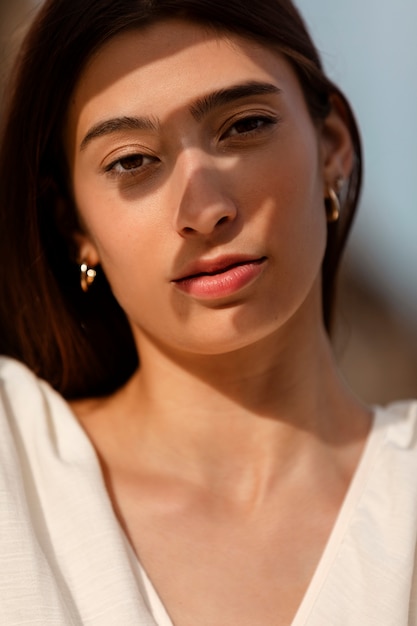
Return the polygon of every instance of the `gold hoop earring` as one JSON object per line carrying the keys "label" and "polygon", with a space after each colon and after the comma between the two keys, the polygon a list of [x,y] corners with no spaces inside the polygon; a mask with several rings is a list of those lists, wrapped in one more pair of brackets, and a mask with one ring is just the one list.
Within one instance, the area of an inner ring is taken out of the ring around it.
{"label": "gold hoop earring", "polygon": [[333,223],[339,220],[341,210],[340,203],[338,196],[334,189],[330,185],[327,190],[328,195],[325,199],[326,210],[327,214],[327,219],[328,223]]}
{"label": "gold hoop earring", "polygon": [[96,270],[92,268],[88,268],[88,266],[84,261],[80,265],[80,281],[81,289],[86,293],[89,289],[89,288],[93,283],[96,277]]}

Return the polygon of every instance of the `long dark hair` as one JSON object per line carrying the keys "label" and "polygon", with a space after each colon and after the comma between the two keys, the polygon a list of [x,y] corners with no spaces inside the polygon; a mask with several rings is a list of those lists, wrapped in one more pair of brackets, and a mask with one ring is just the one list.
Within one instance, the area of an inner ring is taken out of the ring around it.
{"label": "long dark hair", "polygon": [[278,51],[288,59],[298,75],[311,116],[316,121],[324,119],[330,111],[332,93],[340,99],[355,151],[355,164],[342,200],[341,219],[335,224],[329,224],[327,246],[323,267],[323,313],[325,326],[330,329],[336,274],[342,252],[357,204],[361,181],[361,147],[357,127],[349,105],[342,93],[324,74],[319,56],[298,12],[289,0],[119,0],[46,0],[23,43],[7,93],[6,114],[3,121],[0,159],[0,351],[23,361],[40,376],[46,379],[68,399],[111,393],[132,374],[139,361],[126,317],[113,296],[105,277],[100,273],[91,293],[83,294],[79,287],[79,272],[68,236],[77,226],[75,208],[71,199],[61,141],[61,135],[69,100],[82,70],[90,56],[104,43],[121,31],[144,26],[166,18],[179,17],[243,35]]}

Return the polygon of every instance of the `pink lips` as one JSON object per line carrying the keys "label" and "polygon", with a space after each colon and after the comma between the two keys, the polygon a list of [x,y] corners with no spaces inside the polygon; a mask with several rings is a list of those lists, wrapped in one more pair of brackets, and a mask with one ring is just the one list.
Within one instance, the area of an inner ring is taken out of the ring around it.
{"label": "pink lips", "polygon": [[181,291],[198,298],[212,299],[225,297],[233,294],[249,284],[263,271],[266,257],[254,259],[250,259],[239,257],[223,257],[210,261],[200,262],[192,266],[186,270],[186,275],[172,281]]}

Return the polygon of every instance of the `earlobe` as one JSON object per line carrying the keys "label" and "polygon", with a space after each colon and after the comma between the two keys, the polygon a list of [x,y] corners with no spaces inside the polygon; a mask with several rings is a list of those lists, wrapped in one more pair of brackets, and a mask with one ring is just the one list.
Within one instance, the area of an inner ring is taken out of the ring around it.
{"label": "earlobe", "polygon": [[349,178],[352,171],[354,159],[354,151],[350,132],[347,120],[347,113],[342,98],[337,94],[332,94],[331,99],[331,108],[330,112],[323,123],[321,134],[323,177],[325,185],[332,185],[334,181],[342,178],[346,180]]}
{"label": "earlobe", "polygon": [[74,240],[77,251],[77,263],[79,264],[80,276],[80,285],[83,292],[88,292],[89,288],[94,282],[97,274],[95,268],[99,262],[99,257],[96,248],[87,235],[80,232],[74,233]]}
{"label": "earlobe", "polygon": [[76,232],[73,237],[75,245],[77,252],[77,262],[80,264],[84,263],[91,267],[98,265],[100,261],[99,256],[97,250],[95,246],[91,240],[86,234],[80,232]]}
{"label": "earlobe", "polygon": [[327,185],[325,197],[325,203],[327,218],[328,223],[338,222],[341,210],[341,207],[338,195],[344,183],[343,179],[340,178],[335,181],[335,186]]}

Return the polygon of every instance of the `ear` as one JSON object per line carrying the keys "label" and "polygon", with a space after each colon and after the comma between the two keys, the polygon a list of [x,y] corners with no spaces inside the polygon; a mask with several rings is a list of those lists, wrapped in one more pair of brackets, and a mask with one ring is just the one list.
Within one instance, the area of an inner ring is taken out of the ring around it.
{"label": "ear", "polygon": [[325,189],[329,186],[334,187],[338,179],[347,180],[351,173],[354,161],[354,151],[348,123],[348,116],[346,108],[342,99],[339,95],[335,93],[330,96],[331,108],[330,112],[322,124],[321,131],[321,148],[323,175],[323,181]]}
{"label": "ear", "polygon": [[96,247],[89,236],[81,231],[78,231],[73,234],[73,238],[77,252],[77,262],[80,263],[84,262],[90,267],[94,267],[99,264],[100,261],[98,252]]}

